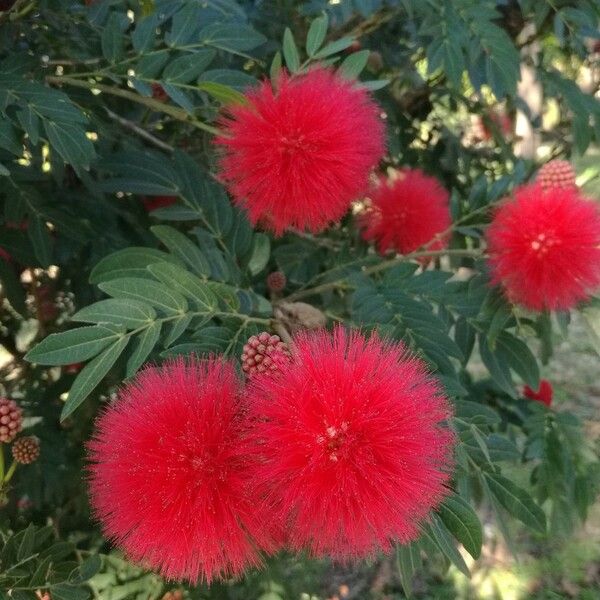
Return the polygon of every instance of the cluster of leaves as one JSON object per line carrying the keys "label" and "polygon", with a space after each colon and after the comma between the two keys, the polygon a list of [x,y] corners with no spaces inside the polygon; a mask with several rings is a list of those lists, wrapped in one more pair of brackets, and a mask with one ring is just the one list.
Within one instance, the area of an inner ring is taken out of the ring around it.
{"label": "cluster of leaves", "polygon": [[[553,330],[568,328],[569,315],[525,315],[489,286],[480,244],[490,206],[532,173],[533,164],[515,157],[498,128],[491,127],[496,144],[464,145],[464,124],[455,115],[475,113],[488,120],[490,99],[527,111],[516,96],[521,47],[537,45],[536,70],[545,92],[559,101],[564,117],[558,129],[544,133],[553,153],[583,150],[599,135],[600,102],[573,83],[569,75],[585,61],[600,13],[600,2],[478,1],[309,2],[300,6],[220,0],[100,0],[76,5],[69,0],[38,0],[35,11],[21,10],[0,26],[0,216],[0,248],[12,258],[0,261],[4,308],[1,337],[17,376],[6,380],[7,392],[22,399],[43,444],[42,474],[16,477],[14,499],[26,493],[37,503],[31,519],[41,523],[69,514],[60,535],[79,534],[88,552],[98,550],[100,537],[88,520],[80,477],[82,446],[100,402],[125,378],[131,378],[143,364],[179,354],[222,353],[237,357],[247,337],[270,326],[279,298],[269,296],[265,276],[277,268],[286,274],[285,302],[308,301],[334,319],[400,340],[425,359],[440,378],[457,409],[451,424],[460,439],[453,492],[415,544],[398,548],[398,563],[406,591],[424,556],[437,557],[469,573],[456,541],[477,559],[484,538],[475,505],[486,502],[507,536],[507,513],[541,536],[553,533],[569,532],[594,500],[600,473],[597,458],[582,442],[581,426],[570,413],[554,413],[520,399],[520,385],[539,386],[541,361],[551,356]],[[243,100],[243,91],[268,74],[274,79],[283,67],[294,74],[317,62],[329,63],[374,92],[387,117],[389,164],[411,164],[433,172],[452,190],[453,236],[448,256],[426,271],[408,257],[381,259],[360,240],[350,218],[318,238],[290,232],[278,240],[252,229],[243,213],[234,208],[214,175],[215,155],[211,142],[222,105]],[[52,530],[30,528],[10,534],[23,525],[23,510],[12,505],[0,524],[5,540],[0,559],[0,582],[17,598],[30,598],[37,589],[50,590],[53,598],[86,598],[83,583],[101,567],[94,554],[83,563],[71,544],[53,543]],[[110,554],[91,586],[101,597],[145,597],[161,588],[157,580]],[[61,297],[59,316],[40,322],[40,289],[49,282]],[[531,472],[530,489],[515,484],[504,467],[520,463]],[[139,200],[155,196],[173,197],[175,204],[146,213]],[[286,593],[273,582],[251,581],[273,599]],[[477,354],[490,377],[475,381],[469,365]],[[57,475],[59,469],[70,474],[69,500]],[[66,373],[72,363],[88,363],[76,374]],[[458,268],[471,276],[456,278]],[[537,127],[540,115],[529,115]]]}

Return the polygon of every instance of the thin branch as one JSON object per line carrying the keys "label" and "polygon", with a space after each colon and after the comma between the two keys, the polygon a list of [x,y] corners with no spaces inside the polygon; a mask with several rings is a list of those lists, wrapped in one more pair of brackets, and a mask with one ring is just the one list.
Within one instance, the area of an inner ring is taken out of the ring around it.
{"label": "thin branch", "polygon": [[174,152],[174,147],[156,137],[133,122],[120,116],[109,109],[105,107],[106,112],[109,117],[124,127],[157,147],[170,153]]}
{"label": "thin branch", "polygon": [[[430,258],[446,256],[466,257],[475,258],[482,256],[482,251],[478,249],[448,249],[444,250],[431,250],[417,251],[388,260],[369,267],[363,268],[361,273],[365,275],[371,275],[394,267],[402,263],[412,260],[422,258]],[[345,286],[344,282],[346,278],[343,278],[293,293],[284,299],[285,302],[292,302],[305,297],[311,296]]]}
{"label": "thin branch", "polygon": [[124,89],[93,82],[85,81],[62,76],[47,76],[46,81],[51,84],[58,85],[67,85],[92,90],[96,89],[107,94],[123,98],[136,103],[144,105],[154,111],[165,113],[177,120],[188,123],[199,129],[203,130],[214,135],[220,135],[221,133],[219,129],[201,121],[191,118],[189,114],[184,110],[156,100],[152,98],[145,97],[133,92]]}

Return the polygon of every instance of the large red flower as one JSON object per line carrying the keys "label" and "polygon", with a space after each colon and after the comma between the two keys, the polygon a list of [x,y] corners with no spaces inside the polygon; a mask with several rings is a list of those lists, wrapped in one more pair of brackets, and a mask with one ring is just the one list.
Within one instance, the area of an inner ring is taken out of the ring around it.
{"label": "large red flower", "polygon": [[264,460],[254,470],[255,483],[260,487],[269,513],[287,529],[289,546],[294,550],[307,549],[315,556],[329,555],[339,559],[358,558],[389,550],[394,541],[407,542],[419,536],[419,527],[445,495],[454,437],[441,423],[450,415],[450,408],[437,382],[428,375],[424,363],[408,354],[402,345],[383,342],[375,334],[368,339],[358,333],[347,333],[339,327],[332,335],[324,331],[302,334],[295,339],[291,362],[279,375],[254,378],[249,385],[250,409],[256,420],[255,431]]}
{"label": "large red flower", "polygon": [[246,422],[240,403],[240,384],[231,364],[219,361],[179,361],[157,368],[148,368],[120,393],[117,401],[109,407],[98,420],[95,435],[89,446],[91,462],[90,473],[91,504],[107,536],[114,540],[131,558],[159,571],[167,578],[207,581],[241,573],[245,568],[261,564],[258,549],[272,549],[264,532],[265,528],[248,490],[248,468],[252,455],[246,433]]}
{"label": "large red flower", "polygon": [[[405,169],[399,172],[396,179],[390,181],[382,176],[378,185],[373,187],[370,193],[371,205],[361,219],[364,239],[375,241],[380,252],[384,253],[391,249],[403,254],[409,253],[428,243],[437,235],[447,230],[451,223],[451,217],[448,203],[449,195],[436,178],[429,176],[417,169]],[[447,246],[447,237],[435,241],[428,246],[428,250],[438,250]]]}
{"label": "large red flower", "polygon": [[544,191],[539,185],[527,185],[517,189],[513,200],[506,201],[497,211],[487,233],[493,284],[502,284],[510,300],[532,310],[564,310],[572,308],[580,301],[586,299],[600,284],[600,211],[594,203],[580,196],[575,188],[552,188]]}
{"label": "large red flower", "polygon": [[287,228],[294,227],[317,232],[343,216],[352,201],[367,189],[370,171],[380,159],[384,151],[383,127],[378,115],[378,107],[370,99],[366,91],[330,70],[319,68],[300,76],[290,77],[283,74],[278,80],[275,92],[268,81],[247,94],[248,105],[237,105],[229,109],[229,117],[223,120],[223,135],[216,140],[225,150],[220,163],[221,175],[237,203],[247,209],[251,222],[259,222],[279,235]]}

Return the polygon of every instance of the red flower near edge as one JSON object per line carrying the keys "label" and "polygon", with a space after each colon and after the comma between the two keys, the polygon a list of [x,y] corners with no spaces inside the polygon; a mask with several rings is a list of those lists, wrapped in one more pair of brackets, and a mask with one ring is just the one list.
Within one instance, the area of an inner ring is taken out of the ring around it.
{"label": "red flower near edge", "polygon": [[[364,239],[376,241],[378,250],[382,254],[391,249],[403,254],[410,253],[431,241],[435,236],[447,230],[451,223],[451,217],[448,203],[449,195],[436,178],[427,175],[418,169],[403,169],[395,180],[389,180],[384,177],[380,178],[379,184],[370,191],[371,205],[361,220]],[[447,239],[440,239],[431,244],[427,249],[438,250],[447,246]]]}
{"label": "red flower near edge", "polygon": [[448,469],[452,459],[453,435],[442,423],[452,412],[438,382],[428,374],[424,363],[409,354],[403,345],[383,342],[375,334],[368,339],[357,333],[348,333],[339,327],[333,334],[321,331],[299,335],[294,341],[291,364],[282,367],[279,375],[254,377],[248,388],[250,411],[254,417],[257,442],[263,454],[253,471],[253,479],[262,491],[266,512],[288,532],[288,543],[292,550],[307,549],[316,556],[330,555],[339,559],[359,558],[390,550],[394,541],[407,542],[419,536],[419,527],[447,493]]}
{"label": "red flower near edge", "polygon": [[570,188],[555,188],[544,190],[538,185],[527,185],[516,189],[513,200],[507,200],[497,211],[487,232],[492,282],[503,286],[509,300],[535,311],[550,310],[566,310],[574,307],[580,301],[587,299],[600,284],[600,211],[595,203],[580,196],[577,190]]}
{"label": "red flower near edge", "polygon": [[540,382],[540,388],[536,391],[532,390],[528,385],[524,386],[523,391],[524,396],[529,399],[538,401],[544,404],[549,407],[551,406],[553,398],[553,388],[551,384],[548,380],[542,379]]}
{"label": "red flower near edge", "polygon": [[215,141],[225,150],[220,165],[220,173],[237,204],[247,209],[252,224],[260,223],[280,236],[288,226],[316,232],[341,219],[352,201],[367,190],[369,173],[384,153],[383,125],[379,118],[377,105],[370,99],[366,90],[330,70],[319,68],[300,76],[290,77],[284,74],[277,80],[277,91],[273,91],[270,81],[247,93],[248,104],[229,107],[229,117],[222,119],[223,135]]}
{"label": "red flower near edge", "polygon": [[94,437],[90,444],[90,491],[92,507],[106,534],[132,558],[157,570],[167,578],[209,582],[214,579],[239,574],[246,568],[261,564],[259,550],[270,550],[274,547],[266,534],[265,519],[261,517],[248,490],[248,473],[253,454],[247,440],[247,424],[239,398],[241,387],[232,364],[221,361],[178,360],[159,368],[148,368],[120,392],[119,397],[98,419]]}

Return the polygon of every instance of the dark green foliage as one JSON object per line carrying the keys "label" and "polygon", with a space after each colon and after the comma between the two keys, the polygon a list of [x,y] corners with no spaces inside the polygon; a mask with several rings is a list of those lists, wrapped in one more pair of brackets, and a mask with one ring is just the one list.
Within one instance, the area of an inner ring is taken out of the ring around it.
{"label": "dark green foliage", "polygon": [[[525,50],[535,45],[537,78],[562,115],[554,129],[543,134],[552,156],[580,152],[600,140],[600,102],[576,84],[574,76],[587,59],[600,15],[599,1],[482,0],[358,0],[291,3],[220,0],[100,0],[88,4],[67,0],[26,0],[12,13],[0,13],[0,248],[12,257],[0,260],[3,301],[0,341],[11,357],[2,370],[5,393],[19,399],[30,419],[26,427],[42,439],[41,463],[18,470],[9,487],[0,489],[10,500],[0,519],[0,597],[35,598],[35,590],[50,591],[54,600],[102,599],[158,598],[172,587],[127,562],[105,544],[87,512],[83,451],[95,415],[109,395],[147,363],[179,355],[221,353],[238,359],[247,337],[272,326],[277,297],[270,297],[265,280],[270,271],[283,270],[287,279],[285,302],[310,302],[330,318],[401,342],[425,359],[455,405],[450,425],[458,440],[452,493],[433,516],[418,541],[397,548],[397,566],[408,596],[413,575],[426,559],[469,572],[456,543],[477,560],[483,543],[479,507],[491,508],[503,533],[507,514],[522,523],[536,536],[569,534],[586,515],[600,485],[599,458],[583,441],[582,426],[572,414],[523,400],[522,385],[537,388],[557,331],[568,331],[569,314],[532,316],[511,305],[489,284],[482,239],[493,205],[535,172],[534,162],[515,156],[513,145],[490,116],[499,102],[508,116],[525,107],[516,92]],[[453,224],[449,251],[380,258],[361,240],[351,216],[318,237],[290,231],[278,240],[251,227],[243,212],[233,206],[216,173],[217,156],[212,142],[222,110],[230,103],[245,102],[243,92],[269,75],[275,82],[280,71],[301,72],[320,61],[371,90],[385,113],[389,150],[382,167],[409,165],[435,174],[451,192]],[[323,567],[280,556],[265,573],[251,573],[243,582],[193,590],[193,598],[298,598],[305,572]],[[492,138],[485,143],[465,143],[471,117],[481,118]],[[583,309],[596,344],[600,338],[598,305]],[[165,195],[175,202],[147,213],[142,201]],[[510,467],[519,464],[529,479],[512,482]],[[16,503],[26,496],[34,503],[25,510]],[[529,115],[538,130],[541,116]],[[418,258],[433,262],[426,270]]]}

